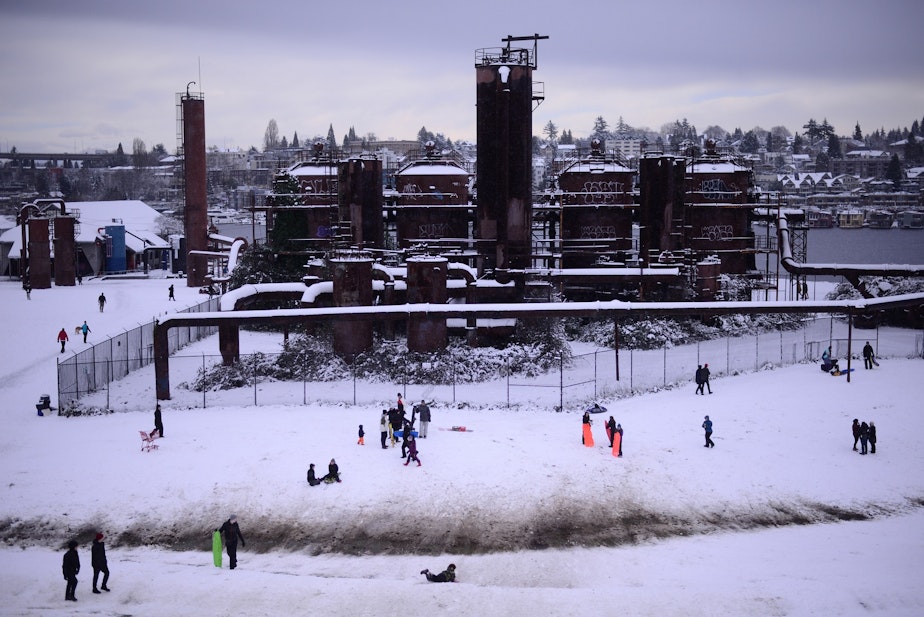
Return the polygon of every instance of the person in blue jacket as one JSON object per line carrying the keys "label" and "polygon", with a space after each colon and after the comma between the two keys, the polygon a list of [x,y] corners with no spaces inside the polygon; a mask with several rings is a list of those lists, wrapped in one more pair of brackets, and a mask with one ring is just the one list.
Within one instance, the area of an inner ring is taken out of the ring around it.
{"label": "person in blue jacket", "polygon": [[711,438],[713,431],[713,423],[710,419],[708,415],[706,415],[702,426],[705,432],[705,443],[704,447],[714,447],[714,443]]}

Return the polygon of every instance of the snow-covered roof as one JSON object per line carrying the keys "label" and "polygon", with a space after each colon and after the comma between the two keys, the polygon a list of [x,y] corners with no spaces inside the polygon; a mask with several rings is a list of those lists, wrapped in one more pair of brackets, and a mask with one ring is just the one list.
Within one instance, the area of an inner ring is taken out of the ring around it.
{"label": "snow-covered roof", "polygon": [[447,161],[443,162],[423,161],[417,161],[409,164],[397,172],[395,176],[412,175],[452,175],[456,176],[460,175],[469,176],[470,174],[456,163]]}

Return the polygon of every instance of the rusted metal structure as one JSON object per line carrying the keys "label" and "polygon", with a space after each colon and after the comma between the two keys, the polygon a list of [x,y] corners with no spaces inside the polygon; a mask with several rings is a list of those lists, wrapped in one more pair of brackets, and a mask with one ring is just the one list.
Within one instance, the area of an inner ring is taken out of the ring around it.
{"label": "rusted metal structure", "polygon": [[28,237],[27,249],[28,257],[28,279],[33,289],[47,289],[51,287],[51,270],[50,219],[43,217],[37,217],[27,219]]}
{"label": "rusted metal structure", "polygon": [[[360,255],[354,256],[347,255],[329,260],[333,282],[333,302],[335,307],[368,307],[372,305],[373,298],[372,283],[372,270],[373,260]],[[335,352],[345,357],[371,350],[373,342],[373,323],[369,322],[360,324],[334,321],[333,326],[333,345]]]}
{"label": "rusted metal structure", "polygon": [[751,168],[732,158],[716,154],[714,144],[709,140],[705,156],[690,159],[687,164],[684,226],[686,247],[700,255],[716,254],[721,260],[723,273],[742,274],[755,269],[755,242],[751,225],[755,206],[753,173]]}
{"label": "rusted metal structure", "polygon": [[349,158],[340,162],[338,168],[339,232],[348,228],[348,245],[360,249],[384,249],[384,225],[382,207],[383,199],[382,160],[371,156]]}
{"label": "rusted metal structure", "polygon": [[[477,247],[481,256],[478,270],[521,270],[531,266],[532,184],[532,118],[533,104],[543,99],[534,92],[533,72],[537,67],[537,42],[548,37],[536,35],[526,37],[506,37],[504,47],[479,49],[476,54],[477,149],[477,199],[476,238],[481,241]],[[511,42],[533,40],[533,49],[514,48]]]}
{"label": "rusted metal structure", "polygon": [[61,212],[53,218],[54,272],[55,286],[74,286],[76,282],[76,249],[75,234],[77,222],[75,218]]}
{"label": "rusted metal structure", "polygon": [[594,139],[591,144],[591,154],[566,166],[557,177],[560,203],[560,231],[559,250],[562,268],[585,268],[593,266],[604,260],[615,262],[624,262],[628,251],[632,249],[632,219],[635,206],[633,198],[634,172],[611,153],[607,154],[600,140]]}
{"label": "rusted metal structure", "polygon": [[639,158],[639,167],[640,207],[639,212],[639,259],[645,265],[656,263],[660,254],[665,251],[680,251],[684,246],[683,223],[684,201],[684,183],[686,160],[681,157],[652,153]]}
{"label": "rusted metal structure", "polygon": [[296,163],[277,175],[274,181],[274,194],[267,199],[267,234],[281,251],[318,254],[332,247],[332,243],[341,240],[348,241],[350,237],[349,227],[340,230],[340,218],[339,163],[330,151],[325,151],[323,143],[317,142],[311,159]]}
{"label": "rusted metal structure", "polygon": [[182,128],[182,149],[185,193],[184,226],[186,251],[187,287],[199,287],[205,284],[208,273],[208,258],[200,252],[208,250],[207,177],[204,98],[201,93],[195,94],[190,93],[187,86],[187,93],[178,95],[180,99],[179,111]]}
{"label": "rusted metal structure", "polygon": [[433,142],[427,142],[425,158],[407,163],[395,173],[395,183],[397,194],[394,207],[398,247],[405,248],[421,243],[439,244],[447,248],[462,249],[469,244],[470,232],[469,228],[471,207],[468,187],[470,174],[455,161],[445,160],[436,153]]}
{"label": "rusted metal structure", "polygon": [[[446,303],[448,298],[447,287],[448,260],[442,257],[418,256],[407,259],[407,304],[428,304],[441,305]],[[433,352],[445,349],[448,341],[446,318],[413,315],[408,317],[407,328],[407,347],[410,352]]]}

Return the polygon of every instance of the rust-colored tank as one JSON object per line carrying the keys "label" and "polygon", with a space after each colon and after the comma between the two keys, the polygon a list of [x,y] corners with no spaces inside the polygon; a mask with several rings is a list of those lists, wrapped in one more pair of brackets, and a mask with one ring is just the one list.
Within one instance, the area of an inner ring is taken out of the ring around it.
{"label": "rust-colored tank", "polygon": [[444,239],[469,239],[469,197],[468,188],[469,174],[456,162],[429,158],[411,162],[395,173],[395,182],[398,195],[395,209],[398,247],[406,248],[415,243]]}
{"label": "rust-colored tank", "polygon": [[740,274],[754,268],[754,244],[753,233],[750,226],[753,212],[752,198],[753,176],[750,168],[730,158],[715,155],[711,149],[704,158],[694,159],[687,164],[686,185],[686,209],[685,226],[687,247],[701,255],[716,254],[722,260],[722,272]]}
{"label": "rust-colored tank", "polygon": [[488,241],[478,245],[483,255],[478,269],[480,273],[487,269],[524,269],[531,265],[532,185],[532,139],[533,71],[536,67],[536,51],[510,47],[508,38],[508,47],[481,49],[476,51],[477,169],[477,199],[476,238]]}
{"label": "rust-colored tank", "polygon": [[339,214],[341,221],[349,222],[349,238],[343,238],[349,245],[359,248],[384,248],[383,194],[382,175],[382,161],[373,157],[360,157],[341,161],[338,168],[339,202]]}
{"label": "rust-colored tank", "polygon": [[[407,304],[445,304],[448,298],[447,287],[448,260],[442,257],[418,256],[407,259]],[[407,326],[407,349],[412,352],[433,352],[445,349],[448,340],[446,318],[410,317]]]}
{"label": "rust-colored tank", "polygon": [[[298,163],[285,172],[297,181],[300,193],[297,199],[298,205],[292,210],[307,228],[307,238],[313,242],[330,241],[336,235],[334,209],[339,208],[338,199],[338,164],[331,160],[318,159]],[[276,212],[286,212],[288,208],[282,207]]]}
{"label": "rust-colored tank", "polygon": [[49,218],[39,217],[28,219],[28,243],[27,252],[28,256],[29,280],[33,289],[47,289],[51,287],[51,252],[49,222]]}
{"label": "rust-colored tank", "polygon": [[71,216],[56,216],[54,220],[54,277],[56,286],[74,286],[76,282],[76,256],[75,233],[75,218]]}
{"label": "rust-colored tank", "polygon": [[632,250],[632,215],[634,207],[632,195],[634,172],[611,156],[606,155],[599,140],[594,140],[590,156],[574,162],[564,168],[558,177],[558,185],[561,192],[561,239],[562,267],[567,268],[584,268],[593,266],[602,257],[608,257],[613,261],[625,259],[623,252]]}
{"label": "rust-colored tank", "polygon": [[208,273],[208,259],[205,255],[189,254],[189,251],[208,251],[207,177],[204,100],[201,95],[187,94],[181,98],[183,127],[183,146],[185,189],[184,227],[187,255],[187,287],[199,287],[205,284]]}
{"label": "rust-colored tank", "polygon": [[683,248],[684,238],[683,231],[685,159],[670,155],[653,154],[642,157],[639,162],[640,205],[639,214],[639,252],[643,263],[648,264],[656,260],[658,255],[664,251],[673,251]]}
{"label": "rust-colored tank", "polygon": [[[371,306],[373,298],[372,287],[372,270],[373,260],[365,257],[343,257],[330,260],[330,267],[333,284],[333,302],[335,307]],[[335,321],[333,325],[333,343],[335,352],[342,356],[347,357],[370,350],[373,343],[373,323],[369,321]]]}

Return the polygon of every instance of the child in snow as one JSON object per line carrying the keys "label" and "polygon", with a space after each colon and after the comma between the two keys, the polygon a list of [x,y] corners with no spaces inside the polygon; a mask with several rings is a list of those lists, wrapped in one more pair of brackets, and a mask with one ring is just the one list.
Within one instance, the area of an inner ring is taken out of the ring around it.
{"label": "child in snow", "polygon": [[448,582],[455,582],[455,575],[456,565],[451,563],[448,566],[446,570],[437,575],[433,575],[428,569],[421,570],[421,574],[425,575],[428,581],[437,583]]}
{"label": "child in snow", "polygon": [[362,424],[360,424],[358,430],[358,439],[357,444],[360,445],[364,445],[364,437],[365,433]]}
{"label": "child in snow", "polygon": [[316,478],[315,467],[315,463],[311,463],[307,472],[307,481],[310,486],[316,486],[322,482]]}
{"label": "child in snow", "polygon": [[702,427],[705,432],[705,440],[706,442],[704,447],[714,447],[714,443],[711,438],[713,431],[713,424],[708,415],[706,415]]}
{"label": "child in snow", "polygon": [[413,435],[409,435],[407,439],[407,444],[408,452],[407,459],[404,465],[407,466],[411,460],[417,461],[417,466],[421,466],[421,463],[417,455],[417,445]]}
{"label": "child in snow", "polygon": [[326,483],[342,482],[339,475],[339,467],[334,458],[332,458],[329,464],[329,473],[321,479]]}

